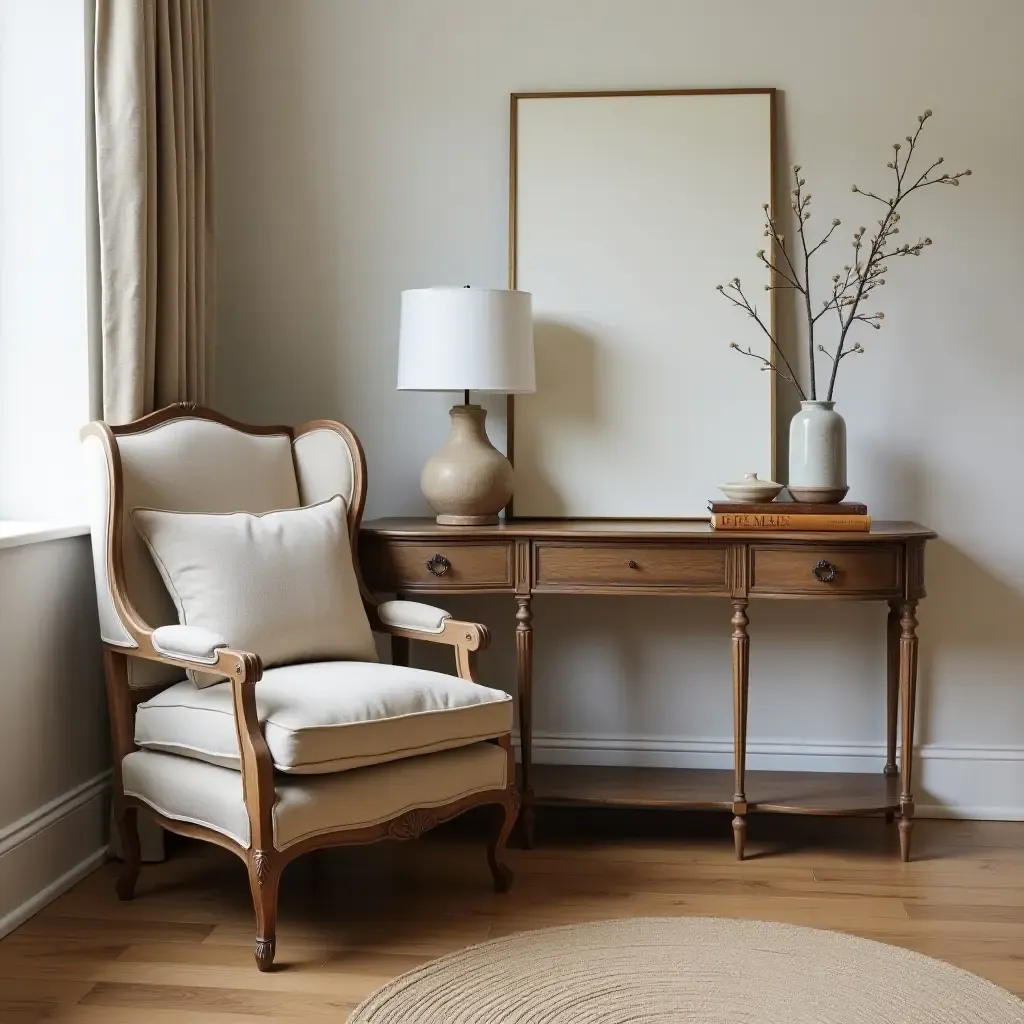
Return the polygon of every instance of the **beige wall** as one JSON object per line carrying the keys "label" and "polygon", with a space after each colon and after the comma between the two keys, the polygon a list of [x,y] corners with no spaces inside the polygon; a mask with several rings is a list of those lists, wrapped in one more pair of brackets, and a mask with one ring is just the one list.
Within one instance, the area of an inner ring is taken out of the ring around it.
{"label": "beige wall", "polygon": [[109,765],[109,749],[89,537],[82,536],[0,548],[0,787],[0,936],[102,861],[106,854]]}
{"label": "beige wall", "polygon": [[[446,435],[448,396],[394,392],[398,297],[402,288],[445,283],[502,286],[506,279],[508,94],[517,90],[671,87],[774,86],[780,89],[779,167],[800,160],[815,198],[818,222],[870,223],[873,212],[849,185],[883,182],[890,144],[907,134],[924,108],[935,109],[924,148],[976,173],[964,188],[926,191],[903,218],[907,239],[928,233],[937,242],[923,257],[894,267],[885,291],[886,328],[863,339],[869,354],[845,363],[837,397],[849,424],[852,495],[868,502],[876,516],[917,518],[941,532],[927,565],[931,596],[922,609],[922,714],[925,804],[982,815],[1024,816],[1024,637],[1024,550],[1015,511],[1024,501],[1021,331],[1017,295],[1024,266],[1024,144],[1023,5],[1016,0],[866,0],[854,9],[838,0],[711,3],[690,0],[217,0],[215,12],[220,236],[220,392],[224,408],[246,417],[290,421],[317,415],[344,417],[368,447],[370,515],[425,512],[417,482],[421,463]],[[554,759],[717,764],[729,761],[728,607],[712,600],[537,600],[537,720],[542,755]],[[879,769],[883,718],[882,609],[755,604],[751,608],[752,656],[751,736],[758,763]],[[461,601],[459,610],[489,620],[499,639],[484,664],[490,682],[514,688],[507,601]],[[845,246],[830,243],[829,274],[847,259]],[[736,252],[736,273],[751,266],[757,238],[748,252]],[[494,437],[504,434],[500,403],[492,403]]]}

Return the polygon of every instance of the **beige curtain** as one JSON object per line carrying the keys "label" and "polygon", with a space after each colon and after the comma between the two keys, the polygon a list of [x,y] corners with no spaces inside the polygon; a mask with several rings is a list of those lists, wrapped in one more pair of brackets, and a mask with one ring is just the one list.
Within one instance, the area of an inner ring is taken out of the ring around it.
{"label": "beige curtain", "polygon": [[102,319],[103,393],[104,419],[120,424],[174,401],[209,402],[212,371],[213,291],[213,233],[209,0],[96,0],[95,101]]}

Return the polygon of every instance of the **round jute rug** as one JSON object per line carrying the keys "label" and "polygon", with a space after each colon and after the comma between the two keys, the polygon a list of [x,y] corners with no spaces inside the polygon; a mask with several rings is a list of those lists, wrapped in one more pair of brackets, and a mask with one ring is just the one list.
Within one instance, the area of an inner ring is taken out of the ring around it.
{"label": "round jute rug", "polygon": [[639,918],[603,922],[528,932],[481,944],[423,965],[385,985],[360,1005],[349,1018],[349,1024],[667,1024],[674,1021],[707,1024],[1024,1024],[1024,1001],[970,973],[911,951],[837,933],[774,923],[705,918]]}

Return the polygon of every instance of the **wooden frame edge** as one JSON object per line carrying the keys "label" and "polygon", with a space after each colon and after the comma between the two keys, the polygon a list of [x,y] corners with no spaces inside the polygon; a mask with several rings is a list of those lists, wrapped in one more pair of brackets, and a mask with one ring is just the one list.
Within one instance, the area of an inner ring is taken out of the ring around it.
{"label": "wooden frame edge", "polygon": [[114,436],[126,436],[144,432],[177,419],[201,419],[220,424],[250,435],[259,436],[284,434],[290,437],[293,433],[292,427],[285,425],[255,425],[236,420],[210,408],[186,401],[169,404],[128,423],[108,426]]}
{"label": "wooden frame edge", "polygon": [[510,791],[514,791],[514,779],[511,786],[500,789],[485,790],[436,807],[415,807],[377,824],[357,829],[341,829],[308,837],[288,846],[276,854],[284,860],[282,866],[307,853],[320,849],[354,845],[366,845],[385,840],[406,841],[417,839],[426,832],[477,807],[491,805],[503,805],[510,802]]}
{"label": "wooden frame edge", "polygon": [[[672,96],[742,95],[767,95],[769,99],[769,201],[772,218],[776,215],[777,114],[777,95],[779,91],[776,87],[736,87],[715,89],[689,88],[566,91],[512,92],[510,98],[509,195],[508,230],[508,288],[517,289],[518,273],[517,201],[518,195],[518,104],[519,100]],[[773,371],[770,375],[770,457],[772,480],[778,475],[777,377]],[[511,464],[515,467],[515,395],[506,395],[506,454]],[[770,321],[773,334],[777,333],[777,304],[774,290],[770,293],[771,309]],[[507,521],[515,520],[514,492],[503,512]],[[774,349],[770,347],[770,358],[774,366]],[[556,521],[570,517],[542,517]],[[617,517],[586,517],[612,519]],[[667,517],[654,517],[662,521]]]}
{"label": "wooden frame edge", "polygon": [[[769,95],[769,149],[770,153],[769,182],[769,195],[768,199],[770,215],[774,224],[778,209],[776,202],[777,174],[778,128],[777,111],[777,90],[772,88],[767,91]],[[774,370],[769,373],[770,379],[770,418],[771,422],[770,447],[771,480],[777,480],[779,471],[778,456],[778,375]],[[773,337],[778,337],[778,311],[777,290],[773,289],[768,293],[771,304],[769,322]],[[769,343],[769,357],[771,364],[775,367],[776,359],[775,346]],[[773,258],[778,243],[773,240]]]}

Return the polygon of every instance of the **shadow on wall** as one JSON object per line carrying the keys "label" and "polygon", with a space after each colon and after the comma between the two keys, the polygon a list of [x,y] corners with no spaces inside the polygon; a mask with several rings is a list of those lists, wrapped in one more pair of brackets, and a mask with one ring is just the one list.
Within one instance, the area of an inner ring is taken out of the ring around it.
{"label": "shadow on wall", "polygon": [[[807,374],[805,347],[801,322],[802,312],[798,301],[801,297],[794,290],[780,289],[773,293],[775,320],[775,335],[784,354],[804,380]],[[775,434],[776,452],[775,480],[785,480],[787,476],[789,423],[801,406],[797,390],[781,378],[775,380],[776,408]],[[778,90],[775,97],[775,165],[779,168],[789,168],[793,162],[790,142],[789,119],[786,90]],[[775,180],[774,210],[787,211],[791,202],[788,174],[776,174]]]}
{"label": "shadow on wall", "polygon": [[516,468],[516,493],[522,496],[516,509],[518,515],[532,515],[541,509],[546,516],[563,516],[567,513],[564,498],[546,471],[544,453],[551,450],[551,437],[565,432],[578,430],[592,432],[599,429],[599,356],[597,342],[593,337],[567,324],[542,320],[535,323],[534,332],[537,394],[515,397],[515,441],[513,459]]}
{"label": "shadow on wall", "polygon": [[[988,708],[996,706],[1017,719],[1015,728],[1004,733],[1002,742],[1009,742],[1008,735],[1014,731],[1018,742],[1024,723],[1024,695],[1020,689],[1020,666],[1024,661],[1024,634],[1019,625],[1024,619],[1024,593],[941,536],[926,546],[925,578],[928,595],[918,607],[920,650],[917,729],[917,744],[945,743],[949,732],[943,713],[960,715],[959,741],[969,746],[1001,741],[990,738],[992,726]],[[954,486],[939,475],[932,477],[920,457],[903,453],[891,445],[867,440],[857,443],[860,466],[870,469],[873,492],[886,496],[886,518],[910,518],[931,525],[929,511],[936,486]]]}
{"label": "shadow on wall", "polygon": [[[932,743],[939,706],[931,707],[940,665],[945,678],[954,668],[962,674],[955,680],[965,697],[964,709],[979,701],[1003,708],[1008,715],[1016,715],[1016,731],[1019,743],[1020,728],[1024,723],[1024,696],[1020,692],[1021,665],[1024,661],[1024,594],[953,545],[940,539],[929,543],[926,556],[926,582],[929,594],[919,607],[921,641],[917,743]],[[978,709],[979,720],[984,724],[983,715]]]}
{"label": "shadow on wall", "polygon": [[[316,37],[316,12],[310,4],[292,4],[286,16],[274,17],[273,31],[257,31],[234,52],[231,70],[217,77],[218,151],[217,228],[223,255],[219,262],[217,407],[246,421],[294,423],[338,409],[338,383],[346,373],[340,341],[345,310],[338,286],[348,278],[343,253],[346,227],[337,202],[338,178],[323,167],[344,167],[337,133],[310,130],[322,122],[337,93],[316,77],[316,63],[308,57],[309,40]],[[262,81],[261,103],[251,103],[245,94],[253,81]]]}

